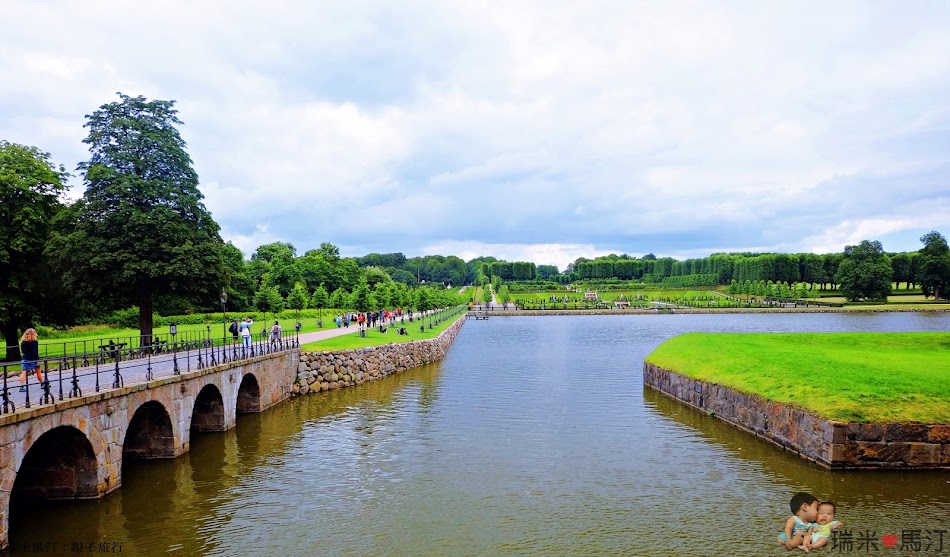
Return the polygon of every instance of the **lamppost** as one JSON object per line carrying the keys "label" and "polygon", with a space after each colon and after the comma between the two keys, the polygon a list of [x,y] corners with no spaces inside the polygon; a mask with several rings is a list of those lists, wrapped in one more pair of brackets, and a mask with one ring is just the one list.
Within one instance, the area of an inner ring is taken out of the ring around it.
{"label": "lamppost", "polygon": [[219,297],[220,301],[222,305],[223,321],[223,327],[222,346],[226,343],[227,333],[227,324],[226,307],[226,303],[228,296],[227,292],[222,287]]}
{"label": "lamppost", "polygon": [[180,373],[177,360],[177,345],[175,339],[177,332],[177,324],[172,322],[169,326],[169,332],[172,339],[173,349],[173,371],[175,375],[181,374]]}

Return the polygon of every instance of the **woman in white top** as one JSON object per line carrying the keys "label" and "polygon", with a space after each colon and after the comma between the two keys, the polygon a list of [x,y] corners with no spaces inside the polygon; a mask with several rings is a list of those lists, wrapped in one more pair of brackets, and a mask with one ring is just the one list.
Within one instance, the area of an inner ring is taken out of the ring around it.
{"label": "woman in white top", "polygon": [[251,326],[253,325],[253,321],[248,317],[241,323],[240,331],[244,348],[251,348],[251,339],[252,335],[251,330]]}

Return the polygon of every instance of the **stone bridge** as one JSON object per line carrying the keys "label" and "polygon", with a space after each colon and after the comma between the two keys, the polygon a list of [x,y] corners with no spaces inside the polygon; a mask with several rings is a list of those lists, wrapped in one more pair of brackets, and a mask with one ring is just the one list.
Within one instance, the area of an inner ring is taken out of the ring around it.
{"label": "stone bridge", "polygon": [[235,426],[237,414],[261,412],[290,396],[300,357],[299,350],[296,348],[110,390],[0,416],[0,548],[8,548],[10,516],[37,500],[92,499],[103,497],[122,486],[122,462],[132,459],[174,458],[188,451],[192,433],[224,431]]}

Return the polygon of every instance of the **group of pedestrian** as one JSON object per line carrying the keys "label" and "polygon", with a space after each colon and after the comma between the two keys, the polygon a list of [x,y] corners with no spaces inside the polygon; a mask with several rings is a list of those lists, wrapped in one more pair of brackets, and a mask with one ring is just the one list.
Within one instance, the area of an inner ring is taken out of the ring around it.
{"label": "group of pedestrian", "polygon": [[251,344],[253,320],[249,317],[247,317],[239,321],[236,317],[229,328],[229,331],[232,335],[234,345],[238,344],[238,339],[240,338],[242,343],[245,348],[250,348]]}
{"label": "group of pedestrian", "polygon": [[[229,330],[233,337],[233,343],[238,345],[238,339],[240,336],[242,344],[246,349],[251,347],[253,321],[249,316],[242,320],[234,319]],[[279,321],[275,321],[270,330],[270,341],[272,345],[281,342],[282,338],[282,327],[279,323]],[[298,333],[300,329],[300,324],[298,321],[297,326]],[[266,332],[262,330],[262,337]]]}
{"label": "group of pedestrian", "polygon": [[[394,310],[381,310],[373,312],[338,314],[334,320],[337,328],[349,327],[351,323],[356,323],[359,328],[382,326],[389,324],[393,324],[399,319],[403,317],[403,311],[401,307]],[[411,309],[409,313],[411,318]]]}

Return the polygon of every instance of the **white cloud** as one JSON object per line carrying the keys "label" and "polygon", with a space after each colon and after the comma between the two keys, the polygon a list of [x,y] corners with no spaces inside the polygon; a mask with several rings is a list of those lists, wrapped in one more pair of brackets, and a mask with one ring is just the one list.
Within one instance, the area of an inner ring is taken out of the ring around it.
{"label": "white cloud", "polygon": [[325,241],[379,251],[416,252],[421,249],[505,250],[513,258],[549,257],[559,265],[602,252],[699,254],[759,245],[762,249],[832,249],[879,235],[950,227],[950,190],[944,177],[950,165],[950,12],[942,6],[837,3],[751,4],[526,2],[482,4],[409,0],[394,5],[281,0],[265,4],[246,2],[104,2],[93,14],[84,1],[14,2],[5,3],[5,21],[11,21],[0,42],[0,137],[41,147],[70,168],[85,158],[83,116],[115,98],[114,91],[177,100],[183,129],[210,208],[227,238],[249,253],[257,241],[291,241],[302,252]]}
{"label": "white cloud", "polygon": [[469,241],[450,241],[430,244],[423,246],[424,253],[441,254],[454,254],[466,261],[488,254],[492,255],[499,259],[509,261],[527,261],[542,265],[556,265],[560,271],[564,271],[566,267],[580,257],[591,258],[609,254],[611,252],[598,249],[592,244],[534,244],[530,245],[520,244],[488,243]]}
{"label": "white cloud", "polygon": [[890,220],[877,218],[858,221],[845,221],[803,241],[807,251],[815,253],[825,253],[840,252],[848,245],[856,245],[864,240],[878,240],[883,236],[896,232],[915,229],[920,226],[921,222],[900,219]]}

